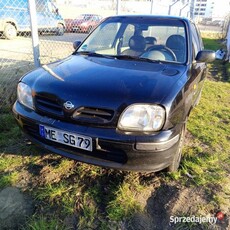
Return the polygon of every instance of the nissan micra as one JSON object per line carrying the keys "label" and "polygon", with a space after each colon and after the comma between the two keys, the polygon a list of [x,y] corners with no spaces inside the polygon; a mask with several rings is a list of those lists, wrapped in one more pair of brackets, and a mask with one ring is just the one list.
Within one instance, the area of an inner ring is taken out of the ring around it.
{"label": "nissan micra", "polygon": [[198,103],[205,77],[206,63],[215,59],[215,52],[204,50],[200,35],[194,23],[186,18],[163,16],[139,16],[115,16],[106,18],[100,24],[83,42],[76,41],[74,45],[75,49],[74,53],[65,59],[43,66],[27,74],[20,79],[17,89],[17,100],[13,107],[15,117],[19,125],[32,141],[54,153],[86,163],[123,170],[146,171],[158,171],[166,168],[169,171],[177,171],[180,162],[187,119],[192,108]]}

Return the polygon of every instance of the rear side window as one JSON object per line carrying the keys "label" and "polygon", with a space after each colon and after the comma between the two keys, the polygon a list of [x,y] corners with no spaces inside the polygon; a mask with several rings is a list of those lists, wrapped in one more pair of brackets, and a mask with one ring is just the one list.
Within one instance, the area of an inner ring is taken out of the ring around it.
{"label": "rear side window", "polygon": [[200,38],[200,36],[194,24],[191,24],[192,37],[193,51],[193,58],[194,60],[196,56],[199,51],[202,50],[202,42]]}

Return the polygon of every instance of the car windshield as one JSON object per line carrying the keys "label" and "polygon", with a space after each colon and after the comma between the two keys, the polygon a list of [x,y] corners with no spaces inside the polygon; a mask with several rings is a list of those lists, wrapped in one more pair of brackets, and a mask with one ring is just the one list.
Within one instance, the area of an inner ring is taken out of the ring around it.
{"label": "car windshield", "polygon": [[76,52],[76,54],[99,54],[107,56],[112,56],[122,58],[128,57],[131,61],[133,56],[135,61],[138,59],[142,60],[146,59],[154,61],[160,61],[185,63],[187,59],[187,47],[185,23],[179,19],[170,18],[144,17],[139,16],[133,17],[126,16],[120,17],[111,17],[102,22],[80,46]]}

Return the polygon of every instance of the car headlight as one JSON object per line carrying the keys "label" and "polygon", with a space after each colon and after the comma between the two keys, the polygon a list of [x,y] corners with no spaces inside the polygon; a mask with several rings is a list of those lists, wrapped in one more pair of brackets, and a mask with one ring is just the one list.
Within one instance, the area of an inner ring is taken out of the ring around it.
{"label": "car headlight", "polygon": [[17,97],[19,102],[25,106],[30,108],[33,109],[33,103],[32,92],[30,87],[24,83],[20,82],[17,87]]}
{"label": "car headlight", "polygon": [[120,118],[118,123],[118,127],[120,130],[131,131],[157,131],[161,129],[165,121],[165,109],[162,107],[157,105],[143,104],[135,104],[126,108],[122,114]]}

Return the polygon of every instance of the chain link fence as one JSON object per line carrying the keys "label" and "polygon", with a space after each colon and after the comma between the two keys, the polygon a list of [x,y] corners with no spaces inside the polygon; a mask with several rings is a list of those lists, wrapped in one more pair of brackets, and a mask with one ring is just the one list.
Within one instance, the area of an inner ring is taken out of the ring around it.
{"label": "chain link fence", "polygon": [[225,39],[227,35],[227,33],[229,22],[230,16],[227,16],[221,20],[213,20],[213,22],[210,18],[209,20],[205,19],[199,22],[197,22],[197,24],[200,30],[203,34],[211,34],[209,35],[210,39],[212,37],[221,39]]}
{"label": "chain link fence", "polygon": [[[15,87],[18,79],[26,72],[33,68],[34,68],[33,62],[32,41],[31,37],[28,35],[29,27],[29,16],[27,6],[24,1],[10,1],[6,0],[4,1],[0,1],[0,108],[6,105],[12,104],[14,99],[15,91]],[[11,41],[17,34],[18,25],[15,19],[20,17],[20,25],[28,25],[28,28],[25,28],[25,30],[19,32],[19,36],[16,42]]]}
{"label": "chain link fence", "polygon": [[24,74],[37,66],[64,58],[73,53],[73,42],[77,40],[82,41],[88,34],[92,30],[107,16],[119,14],[168,14],[190,17],[192,0],[135,0],[83,0],[85,1],[76,0],[0,0],[0,110],[6,107],[10,108],[15,99],[16,91],[16,85],[19,78]]}

